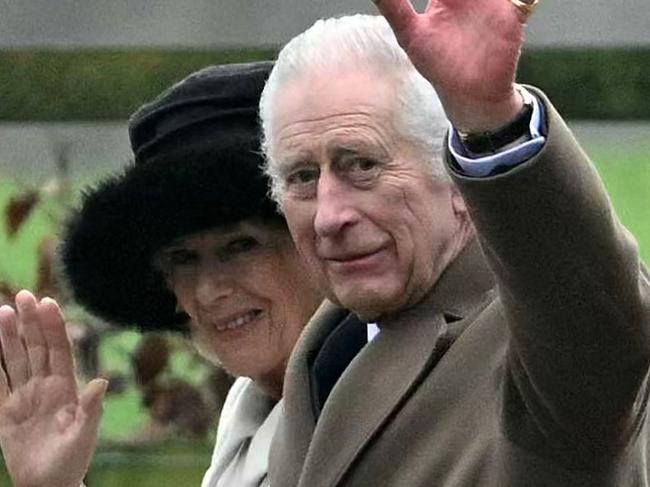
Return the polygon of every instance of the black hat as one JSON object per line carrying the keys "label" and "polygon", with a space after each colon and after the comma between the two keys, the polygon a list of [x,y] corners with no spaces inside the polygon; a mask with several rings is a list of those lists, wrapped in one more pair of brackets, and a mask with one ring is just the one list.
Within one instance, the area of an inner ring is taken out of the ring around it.
{"label": "black hat", "polygon": [[167,288],[163,277],[153,264],[154,255],[164,246],[181,237],[217,226],[231,224],[250,217],[281,219],[269,198],[267,180],[261,169],[258,106],[261,91],[272,66],[271,61],[208,67],[190,75],[138,110],[129,120],[129,132],[135,159],[121,174],[111,177],[84,193],[81,206],[67,222],[61,247],[63,270],[76,301],[94,314],[110,322],[142,329],[182,329],[189,316],[175,310],[175,298]]}

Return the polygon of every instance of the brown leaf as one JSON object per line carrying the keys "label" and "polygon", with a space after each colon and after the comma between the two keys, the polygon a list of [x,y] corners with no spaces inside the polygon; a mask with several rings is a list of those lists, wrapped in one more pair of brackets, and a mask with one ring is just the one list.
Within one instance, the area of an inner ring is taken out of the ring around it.
{"label": "brown leaf", "polygon": [[5,224],[7,233],[9,238],[14,237],[17,232],[25,222],[38,202],[39,200],[39,192],[34,190],[21,193],[12,197],[5,209]]}
{"label": "brown leaf", "polygon": [[13,305],[14,298],[18,291],[18,290],[14,288],[9,284],[5,282],[0,282],[0,305],[6,304]]}
{"label": "brown leaf", "polygon": [[172,379],[160,384],[152,384],[144,389],[143,403],[150,413],[152,419],[164,425],[172,426],[174,430],[185,436],[197,438],[203,437],[207,432],[211,419],[210,411],[198,388],[187,382],[179,379]]}
{"label": "brown leaf", "polygon": [[54,269],[54,265],[56,246],[56,241],[54,237],[46,236],[41,240],[37,250],[38,259],[37,274],[37,280],[35,288],[36,296],[43,297],[47,296],[51,297],[59,295]]}
{"label": "brown leaf", "polygon": [[160,335],[152,334],[145,334],[141,338],[132,355],[132,365],[137,386],[145,386],[150,383],[152,383],[167,366],[170,355],[170,349],[166,338]]}

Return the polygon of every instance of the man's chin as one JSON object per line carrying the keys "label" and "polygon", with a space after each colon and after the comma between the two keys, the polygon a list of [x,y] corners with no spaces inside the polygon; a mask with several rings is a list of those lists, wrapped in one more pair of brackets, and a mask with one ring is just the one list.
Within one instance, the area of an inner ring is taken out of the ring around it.
{"label": "man's chin", "polygon": [[335,289],[334,295],[330,297],[331,301],[354,313],[363,321],[371,322],[394,308],[394,303],[396,296],[381,290],[368,289],[362,290],[357,288],[355,289]]}

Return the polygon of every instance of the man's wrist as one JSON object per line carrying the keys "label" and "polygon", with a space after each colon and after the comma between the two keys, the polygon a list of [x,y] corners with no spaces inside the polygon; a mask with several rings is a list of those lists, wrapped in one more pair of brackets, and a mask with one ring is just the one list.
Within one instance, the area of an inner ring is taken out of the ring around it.
{"label": "man's wrist", "polygon": [[449,150],[458,167],[459,172],[466,176],[477,178],[485,177],[506,171],[528,160],[537,154],[542,148],[546,140],[545,131],[546,122],[544,107],[540,100],[527,89],[521,86],[520,92],[525,102],[532,104],[533,111],[526,136],[503,147],[496,153],[473,154],[468,151],[461,142],[456,128],[450,124],[450,133],[448,141]]}
{"label": "man's wrist", "polygon": [[524,98],[518,85],[513,84],[509,94],[498,100],[487,100],[465,99],[461,101],[456,99],[448,100],[441,95],[441,100],[449,120],[456,130],[466,133],[475,133],[493,131],[509,123],[519,114],[524,103]]}
{"label": "man's wrist", "polygon": [[533,111],[533,107],[532,103],[524,103],[520,111],[513,120],[495,130],[472,133],[465,132],[458,130],[459,139],[462,145],[469,153],[478,154],[483,154],[496,153],[503,149],[515,144],[529,140],[530,136],[530,131],[529,127]]}

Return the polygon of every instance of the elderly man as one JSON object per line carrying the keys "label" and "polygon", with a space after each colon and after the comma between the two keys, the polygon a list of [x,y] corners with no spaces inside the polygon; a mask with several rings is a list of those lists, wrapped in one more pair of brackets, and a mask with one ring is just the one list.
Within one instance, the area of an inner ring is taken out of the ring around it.
{"label": "elderly man", "polygon": [[[536,89],[516,86],[514,78],[525,23],[534,6],[518,0],[432,0],[423,15],[414,11],[408,0],[377,0],[385,19],[360,16],[322,21],[291,41],[281,52],[262,99],[261,112],[273,193],[284,213],[297,246],[317,275],[333,304],[322,307],[301,338],[286,372],[284,416],[271,449],[270,477],[273,487],[368,486],[516,487],[647,486],[647,376],[650,357],[650,312],[647,274],[638,257],[635,242],[617,220],[597,174],[546,97]],[[345,308],[380,326],[379,336],[358,351],[346,346]],[[444,152],[442,138],[446,128],[442,106],[452,126]]]}

